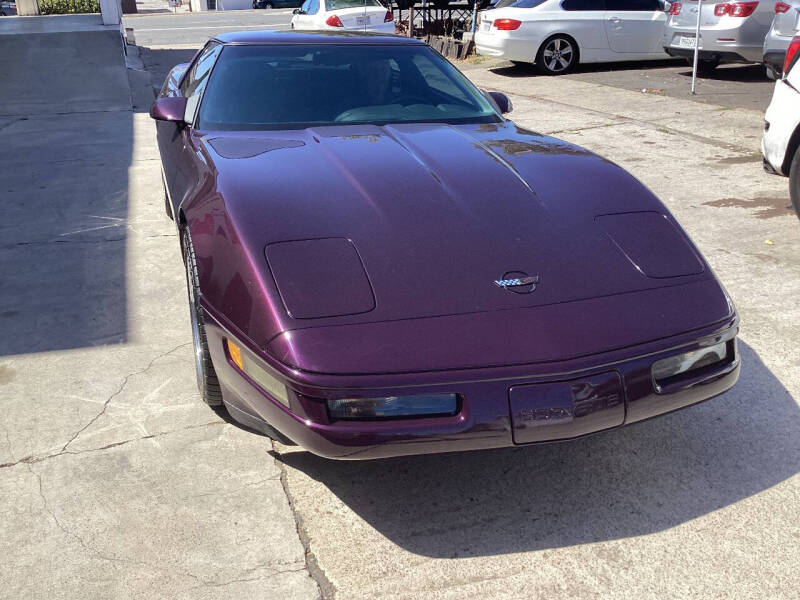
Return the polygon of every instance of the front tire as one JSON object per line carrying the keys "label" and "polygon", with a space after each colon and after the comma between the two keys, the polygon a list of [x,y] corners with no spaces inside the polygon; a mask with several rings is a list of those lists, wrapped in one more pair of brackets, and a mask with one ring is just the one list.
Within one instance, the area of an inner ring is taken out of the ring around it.
{"label": "front tire", "polygon": [[790,190],[790,194],[791,200],[798,218],[800,218],[800,146],[795,152],[794,156],[791,163],[789,172]]}
{"label": "front tire", "polygon": [[202,400],[210,406],[219,406],[223,405],[221,389],[211,358],[204,326],[204,312],[199,300],[199,279],[194,250],[188,229],[185,229],[183,235],[183,244],[192,331],[197,383]]}
{"label": "front tire", "polygon": [[536,58],[536,66],[540,73],[547,75],[562,75],[568,73],[573,70],[578,63],[579,57],[579,51],[576,42],[570,37],[562,34],[558,34],[549,38],[543,43],[538,52]]}

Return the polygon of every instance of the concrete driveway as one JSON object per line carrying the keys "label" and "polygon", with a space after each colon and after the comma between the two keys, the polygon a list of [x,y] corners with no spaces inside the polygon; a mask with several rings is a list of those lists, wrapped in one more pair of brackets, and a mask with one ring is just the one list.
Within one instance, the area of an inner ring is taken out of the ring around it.
{"label": "concrete driveway", "polygon": [[81,86],[73,88],[67,115],[47,106],[28,111],[5,96],[0,106],[0,145],[10,150],[0,167],[5,215],[0,243],[0,388],[4,411],[0,441],[0,590],[12,598],[574,598],[796,598],[800,576],[800,362],[796,348],[800,318],[800,222],[788,207],[787,181],[762,172],[758,150],[763,115],[760,111],[703,103],[573,78],[512,77],[495,64],[461,65],[476,85],[510,92],[518,124],[574,141],[623,165],[661,197],[690,233],[732,295],[741,314],[742,378],[732,392],[702,405],[649,422],[565,444],[357,463],[331,462],[243,431],[199,402],[195,388],[182,266],[174,230],[164,213],[154,127],[144,113],[152,93],[151,73],[158,84],[169,64],[191,56],[192,48],[153,46],[141,52],[145,71],[130,71],[134,110],[120,104],[127,87],[79,101]]}

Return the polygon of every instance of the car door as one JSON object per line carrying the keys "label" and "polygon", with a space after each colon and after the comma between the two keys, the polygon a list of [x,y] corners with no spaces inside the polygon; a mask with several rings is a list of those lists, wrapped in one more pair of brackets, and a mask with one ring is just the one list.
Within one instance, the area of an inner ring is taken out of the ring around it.
{"label": "car door", "polygon": [[603,22],[605,14],[605,6],[603,0],[563,0],[560,7],[565,13],[553,15],[553,22],[554,26],[575,38],[579,46],[582,59],[592,60],[603,59],[609,53],[607,36],[604,31]]}
{"label": "car door", "polygon": [[605,22],[605,28],[611,50],[616,53],[627,54],[660,54],[662,38],[666,21],[666,17],[659,0],[605,0],[606,4]]}
{"label": "car door", "polygon": [[196,180],[194,167],[195,149],[191,135],[196,114],[202,94],[214,64],[222,48],[221,44],[213,41],[208,43],[195,59],[182,80],[179,90],[180,95],[188,99],[183,123],[167,122],[160,122],[159,137],[163,139],[164,152],[170,156],[169,169],[165,169],[165,177],[174,209],[180,204],[186,193]]}

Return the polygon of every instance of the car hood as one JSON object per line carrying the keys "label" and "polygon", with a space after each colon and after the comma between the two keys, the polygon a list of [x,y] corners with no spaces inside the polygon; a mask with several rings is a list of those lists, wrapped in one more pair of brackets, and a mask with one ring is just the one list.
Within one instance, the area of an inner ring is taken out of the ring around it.
{"label": "car hood", "polygon": [[[540,307],[680,285],[713,277],[701,257],[658,199],[624,170],[585,149],[505,123],[476,125],[421,124],[325,127],[280,132],[203,134],[204,147],[217,173],[217,186],[228,216],[251,260],[263,264],[264,287],[274,305],[284,308],[272,335],[288,330],[329,325],[359,324]],[[538,277],[538,285],[506,290],[495,282],[525,276]],[[709,323],[725,316],[709,314]]]}

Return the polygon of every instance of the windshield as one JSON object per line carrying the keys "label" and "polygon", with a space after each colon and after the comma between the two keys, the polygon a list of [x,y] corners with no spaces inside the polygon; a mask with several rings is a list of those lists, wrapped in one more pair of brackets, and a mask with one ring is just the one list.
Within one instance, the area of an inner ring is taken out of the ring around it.
{"label": "windshield", "polygon": [[336,10],[354,8],[374,7],[383,6],[376,0],[325,0],[326,11],[328,12]]}
{"label": "windshield", "polygon": [[364,44],[314,45],[233,45],[224,48],[214,68],[201,102],[197,124],[200,129],[231,130],[286,129],[322,125],[410,122],[480,123],[501,121],[499,117],[485,97],[452,65],[426,46]]}

